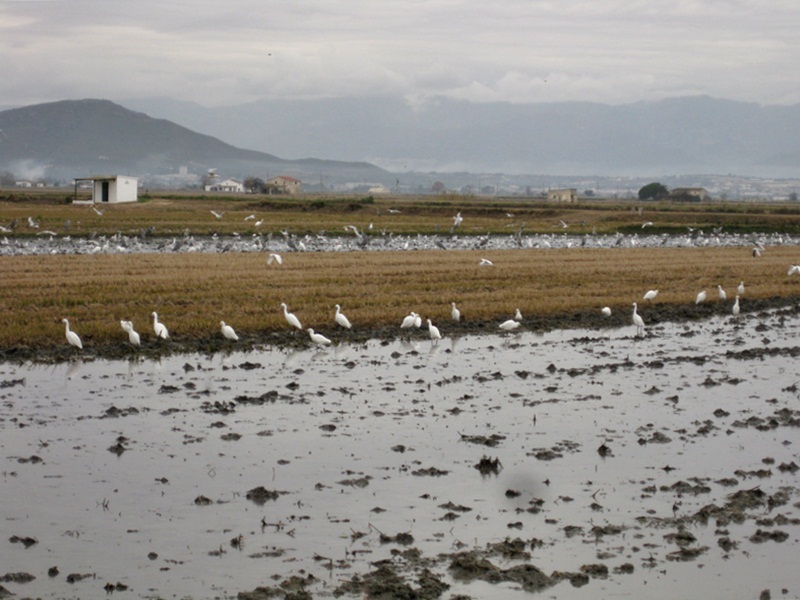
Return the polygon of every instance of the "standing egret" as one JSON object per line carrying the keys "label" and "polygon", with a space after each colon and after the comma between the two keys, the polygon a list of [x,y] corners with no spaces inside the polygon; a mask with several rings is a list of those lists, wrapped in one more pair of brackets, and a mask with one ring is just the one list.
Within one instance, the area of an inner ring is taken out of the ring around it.
{"label": "standing egret", "polygon": [[130,343],[135,346],[140,346],[140,335],[134,330],[132,322],[127,320],[120,320],[120,325],[124,331],[128,333]]}
{"label": "standing egret", "polygon": [[738,294],[735,298],[735,300],[734,304],[732,308],[732,313],[734,317],[738,317],[740,313],[739,296]]}
{"label": "standing egret", "polygon": [[523,319],[521,312],[519,308],[517,308],[515,312],[514,320],[518,322],[521,322]]}
{"label": "standing egret", "polygon": [[282,302],[281,307],[283,310],[284,316],[287,322],[293,327],[299,330],[303,329],[302,325],[299,319],[292,313],[288,312],[287,305]]}
{"label": "standing egret", "polygon": [[321,334],[315,332],[312,328],[308,328],[307,331],[309,333],[311,341],[316,344],[320,346],[324,346],[329,345],[332,343],[330,339]]}
{"label": "standing egret", "polygon": [[235,341],[239,339],[233,328],[229,325],[227,325],[224,321],[220,321],[221,332],[223,336],[227,339]]}
{"label": "standing egret", "polygon": [[657,289],[653,289],[655,290],[649,290],[644,294],[643,299],[646,300],[650,301],[654,300],[657,296],[659,292]]}
{"label": "standing egret", "polygon": [[352,325],[348,318],[341,312],[340,304],[336,304],[335,307],[336,311],[335,316],[335,322],[346,329],[351,329]]}
{"label": "standing egret", "polygon": [[400,328],[411,328],[416,326],[417,313],[412,311],[410,314],[405,317],[401,323]]}
{"label": "standing egret", "polygon": [[159,322],[157,312],[152,312],[154,333],[155,333],[157,339],[167,339],[169,336],[167,328],[164,324]]}
{"label": "standing egret", "polygon": [[499,328],[504,331],[512,331],[518,328],[520,325],[519,321],[513,319],[509,319],[500,324],[499,323]]}
{"label": "standing egret", "polygon": [[276,253],[270,253],[267,259],[267,263],[268,265],[272,265],[274,263],[278,265],[282,265],[283,260],[281,255]]}
{"label": "standing egret", "polygon": [[78,348],[82,350],[82,343],[80,338],[76,332],[70,330],[69,322],[67,318],[63,318],[61,322],[65,324],[66,330],[66,338],[69,344]]}
{"label": "standing egret", "polygon": [[601,309],[601,311],[602,315],[606,317],[610,317],[612,313],[611,308],[607,306],[606,306]]}
{"label": "standing egret", "polygon": [[719,286],[718,284],[718,295],[719,301],[726,301],[727,299],[727,294],[720,284]]}
{"label": "standing egret", "polygon": [[745,293],[745,286],[743,281],[741,281],[737,288],[737,292],[739,296],[743,296]]}
{"label": "standing egret", "polygon": [[696,305],[702,303],[706,300],[707,294],[705,290],[702,290],[702,291],[698,293],[696,297],[695,302]]}
{"label": "standing egret", "polygon": [[637,304],[635,301],[633,304],[632,323],[636,326],[637,330],[637,334],[644,334],[645,323],[642,318],[637,312]]}
{"label": "standing egret", "polygon": [[414,325],[417,329],[421,328],[422,323],[422,319],[420,315],[416,313],[414,313]]}
{"label": "standing egret", "polygon": [[451,302],[451,316],[454,321],[460,321],[461,314],[459,309],[457,307],[455,302]]}
{"label": "standing egret", "polygon": [[430,319],[427,319],[428,328],[429,330],[429,334],[432,341],[437,341],[443,338],[438,328],[434,325],[432,323]]}

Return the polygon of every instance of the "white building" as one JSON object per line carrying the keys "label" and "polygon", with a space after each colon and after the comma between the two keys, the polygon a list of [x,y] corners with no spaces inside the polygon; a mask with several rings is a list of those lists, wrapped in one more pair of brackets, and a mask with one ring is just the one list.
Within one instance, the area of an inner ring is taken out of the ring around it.
{"label": "white building", "polygon": [[115,175],[111,176],[98,176],[87,178],[78,178],[74,180],[76,195],[79,186],[79,182],[91,182],[92,194],[92,203],[112,203],[135,202],[138,200],[138,178],[129,176]]}
{"label": "white building", "polygon": [[244,186],[242,182],[234,179],[228,179],[211,184],[205,186],[205,191],[215,192],[238,193],[244,193]]}

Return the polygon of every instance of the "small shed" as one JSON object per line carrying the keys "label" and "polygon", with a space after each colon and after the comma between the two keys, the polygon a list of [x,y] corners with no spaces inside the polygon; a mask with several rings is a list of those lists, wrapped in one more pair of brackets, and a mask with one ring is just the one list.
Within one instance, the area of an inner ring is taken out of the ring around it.
{"label": "small shed", "polygon": [[552,189],[548,190],[548,201],[553,202],[562,202],[573,203],[577,201],[577,188],[569,188],[567,189]]}
{"label": "small shed", "polygon": [[92,194],[92,203],[112,203],[135,202],[138,200],[138,178],[130,176],[115,175],[111,176],[97,176],[86,178],[78,178],[74,180],[76,198],[78,188],[81,182],[91,182]]}
{"label": "small shed", "polygon": [[277,193],[286,194],[299,194],[301,191],[302,182],[298,179],[288,176],[278,176],[268,180],[266,185]]}

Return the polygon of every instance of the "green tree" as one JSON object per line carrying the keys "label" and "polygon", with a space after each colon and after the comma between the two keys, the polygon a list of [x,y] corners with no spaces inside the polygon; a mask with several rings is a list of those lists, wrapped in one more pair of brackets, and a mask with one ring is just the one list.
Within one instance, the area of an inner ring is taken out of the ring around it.
{"label": "green tree", "polygon": [[642,200],[649,199],[660,199],[666,197],[669,193],[668,188],[659,182],[653,182],[641,187],[638,193],[638,198]]}

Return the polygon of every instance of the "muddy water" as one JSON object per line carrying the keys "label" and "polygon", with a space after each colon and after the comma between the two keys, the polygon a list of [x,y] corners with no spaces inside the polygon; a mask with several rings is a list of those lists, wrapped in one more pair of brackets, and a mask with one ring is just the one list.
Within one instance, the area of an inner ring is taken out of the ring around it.
{"label": "muddy water", "polygon": [[312,598],[415,589],[422,597],[525,598],[538,587],[513,567],[533,564],[545,574],[543,598],[757,598],[766,589],[774,597],[800,597],[798,570],[800,378],[800,321],[791,310],[652,327],[642,339],[631,328],[448,338],[435,345],[425,338],[291,353],[275,350],[122,362],[116,361],[0,367],[1,530],[0,575],[3,588],[22,597],[99,597],[106,592],[129,598],[226,598],[261,587],[304,591]]}

